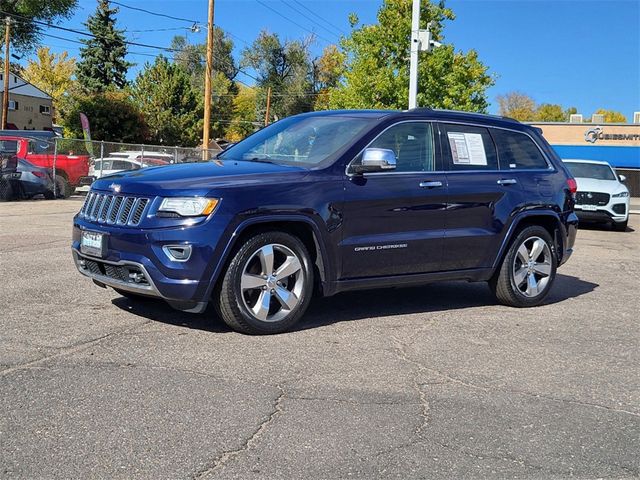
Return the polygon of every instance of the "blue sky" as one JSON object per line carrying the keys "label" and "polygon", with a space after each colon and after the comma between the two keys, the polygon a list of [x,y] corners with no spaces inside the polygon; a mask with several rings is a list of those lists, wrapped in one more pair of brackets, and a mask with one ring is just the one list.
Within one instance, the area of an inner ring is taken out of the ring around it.
{"label": "blue sky", "polygon": [[[456,14],[457,18],[445,26],[445,41],[454,44],[458,50],[477,49],[481,59],[496,77],[496,84],[489,92],[492,113],[497,111],[496,95],[515,90],[529,94],[538,102],[558,103],[566,107],[573,106],[586,116],[601,107],[622,111],[630,121],[633,111],[640,111],[640,0],[448,0],[447,4]],[[328,42],[338,42],[338,33],[293,0],[215,0],[215,23],[234,35],[237,57],[246,45],[241,40],[251,43],[262,28],[277,33],[284,38],[296,39],[309,35],[311,30],[319,35],[313,51],[317,55]],[[188,23],[159,17],[121,7],[118,20],[130,40],[146,44],[169,46],[173,34],[185,34]],[[297,0],[339,30],[349,32],[348,13],[357,13],[362,23],[373,23],[382,0]],[[207,0],[121,0],[123,4],[206,23]],[[60,25],[71,28],[84,28],[82,24],[95,9],[95,0],[79,0],[80,5],[74,17]],[[146,61],[151,61],[156,50],[140,47],[131,47],[132,54],[129,59],[139,64],[130,71],[133,76]],[[79,45],[62,40],[44,37],[44,42],[56,51],[68,49],[71,55],[77,55]],[[190,43],[205,42],[205,32],[203,28],[199,34],[187,33]],[[52,34],[62,37],[78,39],[73,33],[51,30]],[[251,79],[240,76],[241,80],[251,83]]]}

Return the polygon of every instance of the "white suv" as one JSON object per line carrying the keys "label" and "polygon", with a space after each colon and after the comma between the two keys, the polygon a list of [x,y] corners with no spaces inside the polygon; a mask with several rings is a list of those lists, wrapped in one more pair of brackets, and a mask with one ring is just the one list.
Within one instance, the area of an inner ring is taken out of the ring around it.
{"label": "white suv", "polygon": [[564,160],[565,164],[577,182],[576,202],[575,211],[580,220],[587,221],[611,223],[614,229],[620,231],[625,231],[628,223],[629,207],[629,192],[624,183],[625,179],[623,175],[618,176],[607,162],[590,160]]}

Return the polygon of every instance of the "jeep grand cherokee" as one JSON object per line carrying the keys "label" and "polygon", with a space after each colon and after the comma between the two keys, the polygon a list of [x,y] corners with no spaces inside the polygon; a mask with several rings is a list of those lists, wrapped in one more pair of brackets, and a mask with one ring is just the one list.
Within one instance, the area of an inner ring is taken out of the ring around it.
{"label": "jeep grand cherokee", "polygon": [[487,281],[501,303],[519,308],[541,304],[553,285],[557,268],[571,256],[578,221],[573,209],[576,182],[537,129],[506,118],[450,111],[416,109],[408,111],[327,111],[296,115],[272,124],[225,151],[213,162],[165,166],[112,175],[96,180],[74,222],[72,251],[78,270],[102,287],[109,286],[124,296],[154,296],[183,311],[203,312],[210,301],[230,327],[246,333],[277,333],[290,328],[304,315],[313,294],[330,295],[349,290],[422,284],[442,280]]}

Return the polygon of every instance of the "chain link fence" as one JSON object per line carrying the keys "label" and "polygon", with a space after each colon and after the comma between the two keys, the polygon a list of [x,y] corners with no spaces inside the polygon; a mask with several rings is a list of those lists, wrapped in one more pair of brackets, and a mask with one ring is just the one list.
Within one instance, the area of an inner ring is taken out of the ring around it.
{"label": "chain link fence", "polygon": [[[75,193],[88,192],[93,181],[109,174],[171,164],[210,161],[223,149],[218,147],[208,149],[174,146],[96,141],[87,141],[83,139],[51,138],[37,136],[29,137],[15,137],[5,136],[0,142],[0,153],[2,157],[0,180],[0,200],[8,200],[14,198],[26,198],[40,194],[46,197],[68,197]],[[25,189],[25,178],[33,179],[34,173],[41,181],[41,191],[30,181],[29,189]],[[25,160],[30,163],[21,162],[8,161],[12,157]]]}

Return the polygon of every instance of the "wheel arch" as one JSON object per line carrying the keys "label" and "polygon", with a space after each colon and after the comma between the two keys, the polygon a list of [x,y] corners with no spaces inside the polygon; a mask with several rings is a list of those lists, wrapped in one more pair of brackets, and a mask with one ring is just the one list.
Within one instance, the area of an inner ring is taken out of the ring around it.
{"label": "wheel arch", "polygon": [[331,267],[322,234],[317,224],[311,219],[303,215],[275,215],[251,218],[244,221],[237,226],[231,235],[224,252],[216,268],[209,291],[209,296],[221,281],[224,271],[235,254],[247,238],[265,231],[280,231],[288,233],[301,240],[309,252],[316,271],[315,277],[317,282],[316,287],[326,284],[331,278]]}
{"label": "wheel arch", "polygon": [[561,221],[557,213],[550,210],[540,211],[524,212],[515,217],[511,223],[492,266],[494,272],[499,269],[511,243],[517,234],[523,229],[529,226],[540,226],[547,230],[554,242],[554,253],[560,265],[564,252],[563,253],[564,244],[561,237],[562,225]]}

